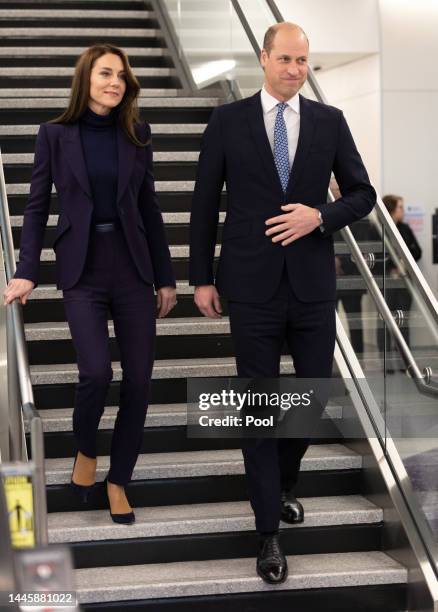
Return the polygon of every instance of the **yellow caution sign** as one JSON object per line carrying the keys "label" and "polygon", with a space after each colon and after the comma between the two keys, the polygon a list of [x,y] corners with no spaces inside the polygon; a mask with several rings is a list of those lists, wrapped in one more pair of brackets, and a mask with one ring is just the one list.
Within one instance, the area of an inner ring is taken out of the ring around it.
{"label": "yellow caution sign", "polygon": [[35,546],[34,519],[33,491],[32,486],[32,479],[30,475],[3,475],[5,494],[9,519],[12,546],[15,548],[26,548]]}

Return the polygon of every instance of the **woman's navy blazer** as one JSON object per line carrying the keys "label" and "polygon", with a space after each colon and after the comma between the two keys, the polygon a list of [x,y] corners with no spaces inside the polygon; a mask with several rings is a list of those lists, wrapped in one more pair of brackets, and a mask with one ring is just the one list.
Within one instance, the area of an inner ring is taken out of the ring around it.
{"label": "woman's navy blazer", "polygon": [[[70,289],[79,280],[86,261],[93,207],[92,195],[79,132],[79,122],[68,124],[41,123],[36,141],[35,154],[28,201],[24,213],[19,259],[14,277],[30,279],[37,285],[41,250],[49,212],[52,187],[54,182],[58,199],[59,217],[53,247],[56,253],[56,282],[59,289]],[[151,145],[144,147],[137,146],[129,140],[121,126],[117,122],[118,171],[117,207],[123,230],[134,262],[142,279],[148,284],[154,284],[156,289],[165,286],[176,286],[161,213],[155,193]],[[137,137],[143,142],[151,138],[150,126],[144,122],[135,125]]]}

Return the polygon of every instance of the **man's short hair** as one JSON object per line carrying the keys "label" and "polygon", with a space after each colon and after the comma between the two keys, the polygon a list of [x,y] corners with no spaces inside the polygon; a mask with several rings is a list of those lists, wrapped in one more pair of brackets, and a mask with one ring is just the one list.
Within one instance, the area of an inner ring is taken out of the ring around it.
{"label": "man's short hair", "polygon": [[269,55],[272,50],[274,43],[274,41],[276,34],[282,25],[286,23],[291,26],[295,28],[300,30],[306,39],[309,45],[309,40],[306,34],[303,29],[299,25],[289,22],[280,22],[269,27],[264,36],[263,47],[268,54]]}

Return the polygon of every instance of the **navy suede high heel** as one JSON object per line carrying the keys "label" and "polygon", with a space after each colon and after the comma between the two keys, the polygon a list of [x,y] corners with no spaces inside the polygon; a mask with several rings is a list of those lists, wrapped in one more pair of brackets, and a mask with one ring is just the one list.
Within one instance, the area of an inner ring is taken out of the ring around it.
{"label": "navy suede high heel", "polygon": [[92,490],[96,487],[96,483],[89,485],[79,485],[73,481],[73,475],[76,462],[78,456],[77,452],[76,455],[72,471],[72,475],[70,483],[70,486],[76,493],[81,499],[83,503],[88,503],[88,498]]}
{"label": "navy suede high heel", "polygon": [[[110,515],[113,521],[114,522],[120,524],[133,524],[135,521],[135,515],[133,511],[126,513],[112,513],[110,509]],[[106,485],[108,481],[107,476],[106,476],[103,482],[105,489],[108,490]],[[108,500],[109,502],[109,495]]]}

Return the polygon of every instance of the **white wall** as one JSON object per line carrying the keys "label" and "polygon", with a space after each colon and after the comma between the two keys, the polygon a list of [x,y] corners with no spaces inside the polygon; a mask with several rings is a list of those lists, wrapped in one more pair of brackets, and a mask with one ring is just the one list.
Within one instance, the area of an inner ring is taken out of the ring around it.
{"label": "white wall", "polygon": [[377,0],[303,0],[299,2],[293,2],[289,0],[277,0],[277,5],[285,19],[299,24],[307,32],[313,52],[350,52],[373,53],[379,51],[378,28],[378,7]]}
{"label": "white wall", "polygon": [[330,104],[342,109],[349,125],[359,151],[367,168],[371,180],[379,192],[381,188],[381,143],[380,80],[380,63],[378,54],[374,54],[354,62],[326,71],[316,73],[318,81]]}
{"label": "white wall", "polygon": [[438,204],[438,156],[437,151],[438,131],[438,71],[436,65],[438,54],[438,2],[434,0],[380,0],[382,87],[382,182],[383,192],[392,192],[404,196],[406,205],[416,204],[425,210],[424,232],[417,236],[423,249],[423,256],[419,263],[420,268],[434,291],[438,296],[438,265],[431,262],[431,216]]}

